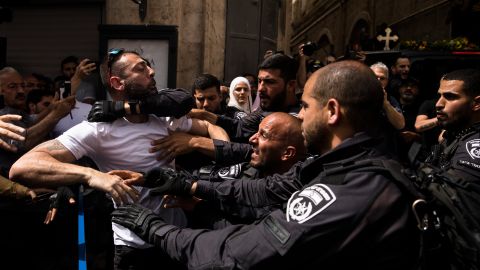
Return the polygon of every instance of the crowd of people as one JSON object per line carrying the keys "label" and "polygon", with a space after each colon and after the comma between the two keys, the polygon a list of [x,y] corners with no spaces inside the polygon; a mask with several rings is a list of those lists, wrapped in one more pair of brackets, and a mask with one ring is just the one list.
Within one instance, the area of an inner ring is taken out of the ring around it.
{"label": "crowd of people", "polygon": [[[451,171],[478,189],[480,136],[478,130],[480,118],[480,70],[456,70],[441,77],[437,100],[423,100],[419,80],[409,75],[410,59],[400,56],[390,68],[381,62],[368,66],[361,61],[328,59],[316,66],[307,60],[300,47],[298,60],[278,51],[269,53],[259,65],[257,74],[243,73],[226,84],[212,74],[201,74],[192,80],[192,89],[157,89],[153,70],[148,61],[135,51],[111,49],[101,64],[68,56],[61,64],[63,74],[51,82],[37,74],[23,75],[10,66],[0,70],[0,89],[3,96],[3,107],[0,111],[0,159],[2,168],[0,180],[0,210],[4,218],[0,229],[10,233],[4,242],[12,245],[11,255],[21,251],[26,261],[7,262],[8,267],[46,269],[72,269],[78,259],[76,236],[76,198],[84,196],[87,261],[90,269],[193,269],[310,268],[349,269],[353,263],[359,269],[418,269],[421,238],[408,196],[391,175],[360,166],[347,166],[374,159],[394,162],[400,168],[412,165],[412,149],[416,149],[416,161],[429,162],[432,149],[443,154],[436,165]],[[98,80],[112,99],[97,101]],[[339,174],[329,173],[343,169],[347,172]]]}

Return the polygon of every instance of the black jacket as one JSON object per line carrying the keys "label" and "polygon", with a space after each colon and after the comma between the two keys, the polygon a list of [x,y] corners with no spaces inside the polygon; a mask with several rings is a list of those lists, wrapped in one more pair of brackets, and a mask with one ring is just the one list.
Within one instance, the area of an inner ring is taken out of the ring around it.
{"label": "black jacket", "polygon": [[450,170],[465,180],[472,182],[479,186],[480,186],[480,123],[476,123],[471,127],[456,133],[445,133],[445,141],[441,144],[443,150],[439,158],[439,166],[443,169]]}
{"label": "black jacket", "polygon": [[286,203],[286,207],[281,207],[253,224],[231,226],[215,231],[183,229],[168,225],[163,227],[156,232],[155,245],[160,247],[173,258],[187,264],[190,269],[283,269],[351,269],[353,265],[358,269],[410,269],[416,263],[418,236],[407,197],[389,175],[385,175],[376,171],[359,173],[354,170],[346,174],[341,185],[329,184],[330,178],[322,175],[326,168],[338,166],[357,160],[383,157],[375,149],[375,142],[364,134],[358,134],[324,155],[296,165],[287,173],[253,181],[234,180],[217,183],[199,181],[196,195],[218,202],[223,207],[235,209],[235,205],[253,210],[268,205]]}

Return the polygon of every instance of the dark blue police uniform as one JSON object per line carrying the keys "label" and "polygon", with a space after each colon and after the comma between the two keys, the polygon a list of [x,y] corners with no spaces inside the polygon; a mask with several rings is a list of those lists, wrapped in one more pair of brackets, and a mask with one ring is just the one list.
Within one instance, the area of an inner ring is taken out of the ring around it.
{"label": "dark blue police uniform", "polygon": [[276,175],[255,181],[239,180],[217,182],[199,181],[195,195],[217,203],[226,211],[236,211],[243,208],[245,215],[258,213],[257,209],[274,204],[283,205],[251,225],[236,225],[213,231],[203,230],[181,229],[175,226],[165,225],[156,230],[153,239],[155,245],[162,248],[171,258],[183,262],[191,269],[263,269],[267,267],[274,269],[349,269],[353,266],[358,269],[412,269],[417,261],[419,237],[412,214],[408,197],[390,175],[373,170],[361,170],[354,169],[345,174],[340,184],[332,184],[331,177],[322,175],[325,170],[364,159],[385,159],[374,147],[378,144],[364,133],[360,133],[323,155],[295,165],[290,171],[283,175]]}

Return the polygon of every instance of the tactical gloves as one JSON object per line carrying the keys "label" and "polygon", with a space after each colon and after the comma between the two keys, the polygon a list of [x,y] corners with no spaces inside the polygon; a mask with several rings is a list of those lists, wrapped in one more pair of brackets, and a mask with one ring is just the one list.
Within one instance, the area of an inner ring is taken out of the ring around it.
{"label": "tactical gloves", "polygon": [[103,100],[105,101],[99,101],[95,102],[90,111],[88,115],[88,122],[112,122],[118,118],[125,116],[125,112],[124,101],[109,101]]}
{"label": "tactical gloves", "polygon": [[185,171],[175,171],[174,169],[161,167],[156,168],[151,170],[145,175],[145,186],[151,188],[150,194],[155,195],[161,195],[168,194],[172,195],[189,196],[191,195],[190,191],[191,191],[193,177],[189,173]]}
{"label": "tactical gloves", "polygon": [[75,199],[75,195],[73,191],[68,187],[67,186],[63,186],[58,188],[56,192],[49,197],[50,203],[50,204],[49,208],[50,210],[54,208],[58,209],[62,209],[66,208],[69,204],[69,200],[72,198]]}
{"label": "tactical gloves", "polygon": [[154,243],[155,239],[155,232],[166,225],[167,225],[163,220],[151,210],[143,207],[137,204],[132,204],[125,206],[121,206],[114,210],[112,214],[112,222],[116,223],[125,227],[129,229],[145,241],[150,243]]}
{"label": "tactical gloves", "polygon": [[117,119],[117,118],[132,114],[153,114],[159,117],[165,117],[172,116],[178,118],[185,115],[195,106],[195,102],[190,92],[183,89],[163,89],[158,92],[160,93],[149,96],[144,100],[140,101],[97,101],[93,106],[88,116],[88,122],[111,122]]}

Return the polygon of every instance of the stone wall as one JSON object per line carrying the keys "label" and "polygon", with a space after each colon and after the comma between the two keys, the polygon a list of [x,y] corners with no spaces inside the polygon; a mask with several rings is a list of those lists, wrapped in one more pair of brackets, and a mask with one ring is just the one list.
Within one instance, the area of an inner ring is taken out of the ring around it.
{"label": "stone wall", "polygon": [[190,88],[195,76],[202,73],[210,73],[215,75],[220,78],[223,78],[224,66],[226,1],[222,0],[206,0],[202,1],[194,0],[149,0],[145,20],[141,21],[138,14],[138,5],[131,1],[106,0],[106,24],[145,25],[174,25],[178,27],[177,83],[177,87]]}

